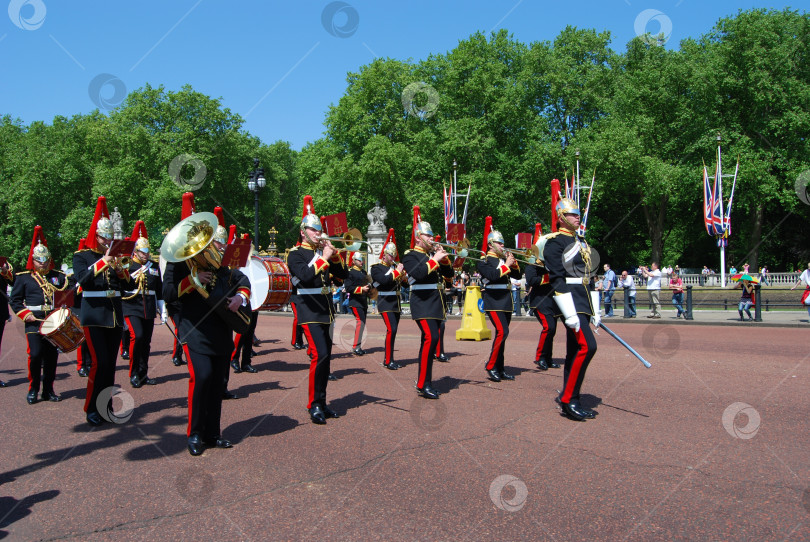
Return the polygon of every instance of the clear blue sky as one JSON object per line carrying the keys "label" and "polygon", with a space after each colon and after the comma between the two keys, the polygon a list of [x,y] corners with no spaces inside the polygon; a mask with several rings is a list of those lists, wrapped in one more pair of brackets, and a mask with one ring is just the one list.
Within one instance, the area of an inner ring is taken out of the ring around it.
{"label": "clear blue sky", "polygon": [[[27,123],[92,111],[100,103],[103,109],[119,104],[125,93],[149,83],[177,91],[184,83],[212,97],[222,98],[223,104],[246,119],[245,129],[266,143],[285,139],[297,150],[322,136],[325,112],[344,94],[346,74],[379,57],[420,60],[432,53],[446,53],[474,32],[505,28],[523,43],[551,40],[567,25],[611,31],[613,49],[622,52],[640,24],[652,33],[672,29],[667,47],[677,47],[679,40],[707,33],[718,19],[752,7],[786,7],[757,1],[700,0],[460,1],[412,1],[356,0],[335,3],[330,0],[275,1],[237,0],[228,2],[212,0],[110,1],[2,0],[8,4],[8,14],[0,14],[0,110]],[[804,0],[791,7],[807,10],[810,3]]]}

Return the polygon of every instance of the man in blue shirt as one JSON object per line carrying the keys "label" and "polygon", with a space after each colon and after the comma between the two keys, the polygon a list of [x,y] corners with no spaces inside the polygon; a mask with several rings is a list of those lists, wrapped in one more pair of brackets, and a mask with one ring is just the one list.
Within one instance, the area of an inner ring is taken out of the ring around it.
{"label": "man in blue shirt", "polygon": [[604,299],[605,317],[613,317],[612,299],[615,289],[616,277],[615,273],[610,268],[610,264],[605,263],[604,268],[605,274],[602,283],[602,289],[604,293]]}

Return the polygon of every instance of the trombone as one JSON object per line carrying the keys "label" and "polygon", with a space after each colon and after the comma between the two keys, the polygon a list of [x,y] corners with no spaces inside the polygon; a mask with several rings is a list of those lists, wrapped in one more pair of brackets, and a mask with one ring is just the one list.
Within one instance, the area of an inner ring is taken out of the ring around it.
{"label": "trombone", "polygon": [[325,234],[321,235],[320,240],[321,242],[328,241],[334,241],[342,244],[343,248],[338,250],[344,251],[359,252],[363,244],[368,244],[368,241],[363,241],[362,234],[357,228],[351,228],[340,237],[330,237]]}
{"label": "trombone", "polygon": [[539,258],[539,248],[533,244],[529,248],[523,249],[517,249],[505,248],[504,250],[512,253],[515,259],[518,263],[522,263],[526,265],[532,265],[544,267],[543,263]]}

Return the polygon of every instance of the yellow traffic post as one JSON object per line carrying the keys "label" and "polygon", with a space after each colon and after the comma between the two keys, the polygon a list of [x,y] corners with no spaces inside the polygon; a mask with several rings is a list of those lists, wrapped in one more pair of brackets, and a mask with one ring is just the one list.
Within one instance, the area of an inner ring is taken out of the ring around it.
{"label": "yellow traffic post", "polygon": [[473,340],[478,341],[492,339],[491,330],[486,327],[485,314],[482,309],[482,300],[479,286],[468,286],[466,290],[464,307],[463,311],[461,327],[456,331],[456,340]]}

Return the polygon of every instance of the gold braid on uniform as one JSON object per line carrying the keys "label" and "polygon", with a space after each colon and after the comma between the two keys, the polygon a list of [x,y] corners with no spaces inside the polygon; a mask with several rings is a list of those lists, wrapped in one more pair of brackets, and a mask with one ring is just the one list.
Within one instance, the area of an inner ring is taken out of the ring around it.
{"label": "gold braid on uniform", "polygon": [[584,240],[580,242],[580,254],[583,261],[585,265],[585,275],[583,278],[583,284],[587,285],[590,281],[591,269],[591,254],[590,248]]}
{"label": "gold braid on uniform", "polygon": [[34,271],[31,274],[40,287],[43,291],[45,298],[46,303],[50,300],[50,305],[54,304],[53,303],[53,297],[55,292],[59,291],[63,291],[68,287],[68,283],[66,280],[63,287],[59,288],[54,285],[43,278],[43,276],[38,272]]}
{"label": "gold braid on uniform", "polygon": [[122,298],[122,300],[127,300],[131,299],[135,297],[141,293],[147,291],[147,278],[145,272],[141,272],[135,279],[137,286],[134,294]]}

